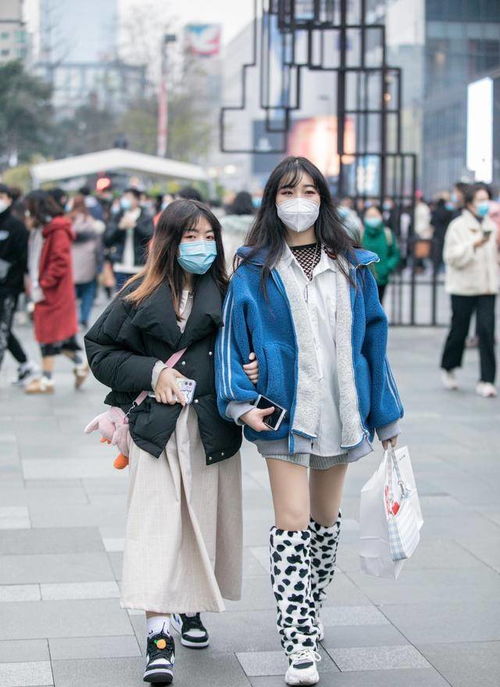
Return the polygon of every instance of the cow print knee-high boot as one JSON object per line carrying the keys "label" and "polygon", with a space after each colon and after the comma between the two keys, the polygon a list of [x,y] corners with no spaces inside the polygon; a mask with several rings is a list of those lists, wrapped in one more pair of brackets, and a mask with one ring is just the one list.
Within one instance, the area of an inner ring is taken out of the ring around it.
{"label": "cow print knee-high boot", "polygon": [[319,678],[315,664],[320,658],[316,652],[317,640],[317,629],[314,622],[315,607],[311,592],[311,572],[310,549],[311,532],[309,530],[295,531],[281,530],[273,526],[270,535],[271,579],[277,606],[277,624],[283,648],[289,659],[290,665],[285,678],[289,685],[315,684]]}
{"label": "cow print knee-high boot", "polygon": [[336,559],[341,527],[341,512],[339,512],[337,521],[330,527],[322,526],[311,518],[309,528],[311,535],[310,545],[311,559],[311,592],[315,609],[315,621],[318,631],[318,639],[322,640],[324,636],[324,629],[320,619],[320,612],[323,602],[326,597],[326,590],[334,578]]}

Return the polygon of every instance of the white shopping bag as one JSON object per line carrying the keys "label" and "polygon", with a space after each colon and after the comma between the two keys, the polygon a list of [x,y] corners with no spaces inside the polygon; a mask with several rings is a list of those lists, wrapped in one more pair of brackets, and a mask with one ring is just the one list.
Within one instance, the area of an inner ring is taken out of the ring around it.
{"label": "white shopping bag", "polygon": [[[401,508],[394,509],[406,526],[410,521],[411,534],[415,535],[414,525],[417,529],[417,544],[418,542],[418,531],[422,527],[423,521],[408,448],[404,447],[393,451],[386,451],[383,459],[377,470],[362,488],[360,506],[360,561],[362,572],[378,577],[397,578],[403,566],[404,559],[392,560],[395,547],[394,532],[394,513],[390,513],[391,504],[388,496],[397,495],[402,483],[408,497]],[[403,546],[399,546],[405,555],[409,552],[413,553],[415,536],[406,536],[405,528],[395,529],[403,532]],[[392,462],[397,461],[396,470]],[[406,518],[410,509],[410,518]],[[393,538],[391,551],[391,533]]]}

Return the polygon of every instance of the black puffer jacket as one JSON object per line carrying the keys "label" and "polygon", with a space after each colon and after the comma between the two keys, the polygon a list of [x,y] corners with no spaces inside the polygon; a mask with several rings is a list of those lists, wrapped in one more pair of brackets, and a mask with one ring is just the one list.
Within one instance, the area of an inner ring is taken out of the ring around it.
{"label": "black puffer jacket", "polygon": [[[178,327],[169,287],[165,283],[137,307],[125,300],[121,294],[114,300],[85,336],[85,345],[91,368],[96,378],[112,390],[104,401],[128,411],[140,391],[151,389],[153,367],[158,360],[166,361],[174,352],[186,347],[187,351],[175,367],[186,377],[196,380],[197,384],[193,406],[197,413],[201,438],[206,452],[207,465],[232,457],[241,447],[241,428],[222,419],[217,410],[214,373],[214,348],[217,331],[221,324],[222,294],[211,276],[207,274],[198,279],[191,313],[183,334]],[[131,435],[138,447],[159,458],[175,428],[181,408],[180,404],[168,405],[159,403],[152,397],[148,397],[143,403],[132,411],[129,418]],[[134,285],[123,292],[123,296],[134,289]]]}
{"label": "black puffer jacket", "polygon": [[11,214],[11,209],[10,207],[0,214],[0,259],[3,265],[3,270],[0,270],[0,276],[5,270],[5,275],[0,277],[0,295],[4,295],[8,294],[17,295],[24,290],[24,275],[27,270],[28,232],[23,223]]}

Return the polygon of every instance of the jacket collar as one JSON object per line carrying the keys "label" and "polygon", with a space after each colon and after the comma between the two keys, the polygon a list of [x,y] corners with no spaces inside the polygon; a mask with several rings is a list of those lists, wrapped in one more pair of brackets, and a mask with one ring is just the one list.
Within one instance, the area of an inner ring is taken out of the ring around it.
{"label": "jacket collar", "polygon": [[161,286],[135,309],[131,317],[133,325],[139,328],[145,333],[166,343],[169,348],[174,351],[190,346],[194,342],[214,333],[221,324],[222,295],[211,275],[205,274],[198,281],[194,297],[192,310],[183,333],[179,328],[173,306],[172,295],[169,287],[165,282]]}
{"label": "jacket collar", "polygon": [[[355,248],[347,254],[346,257],[349,263],[354,267],[365,266],[379,261],[379,257],[373,252],[363,249]],[[262,266],[265,262],[266,257],[268,253],[267,249],[261,249],[254,255],[252,255],[253,247],[243,246],[237,250],[237,255],[242,258],[252,257],[248,260],[251,264]]]}

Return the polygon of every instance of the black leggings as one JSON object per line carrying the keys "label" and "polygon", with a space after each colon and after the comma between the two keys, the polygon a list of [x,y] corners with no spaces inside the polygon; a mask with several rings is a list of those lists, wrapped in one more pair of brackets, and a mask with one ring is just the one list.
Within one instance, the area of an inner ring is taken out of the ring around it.
{"label": "black leggings", "polygon": [[447,338],[442,356],[441,367],[449,371],[461,366],[466,340],[469,330],[472,314],[476,311],[477,331],[479,342],[480,366],[480,381],[494,383],[496,374],[495,341],[495,295],[465,296],[451,295],[452,317],[451,328]]}
{"label": "black leggings", "polygon": [[19,341],[12,332],[13,321],[17,306],[18,295],[9,294],[0,296],[0,368],[7,349],[19,363],[22,364],[27,362],[27,357]]}

